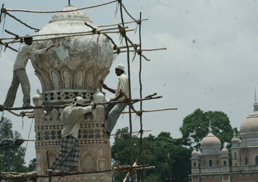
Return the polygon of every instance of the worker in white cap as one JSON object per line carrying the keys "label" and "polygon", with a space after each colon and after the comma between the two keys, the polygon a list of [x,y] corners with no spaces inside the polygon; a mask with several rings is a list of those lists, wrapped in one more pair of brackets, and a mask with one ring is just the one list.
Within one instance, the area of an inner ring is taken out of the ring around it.
{"label": "worker in white cap", "polygon": [[53,170],[57,169],[61,170],[74,172],[78,172],[79,148],[78,139],[78,134],[80,126],[79,122],[83,119],[84,115],[84,114],[92,112],[95,106],[95,103],[93,102],[88,106],[84,107],[85,103],[85,101],[82,97],[78,96],[76,98],[75,96],[73,103],[64,108],[64,110],[62,111],[60,119],[63,124],[63,128],[61,133],[62,139],[61,145],[61,149],[59,154],[53,163],[51,167]]}
{"label": "worker in white cap", "polygon": [[12,82],[7,94],[6,99],[4,103],[4,107],[12,107],[14,103],[17,91],[19,84],[21,84],[22,89],[24,97],[23,100],[23,107],[30,107],[30,85],[27,74],[25,69],[28,61],[28,59],[30,59],[32,54],[44,54],[51,48],[55,46],[56,45],[51,45],[50,47],[38,50],[32,47],[31,44],[33,43],[33,39],[30,35],[26,35],[24,39],[25,44],[21,44],[17,55],[13,69],[13,77]]}
{"label": "worker in white cap", "polygon": [[[112,89],[103,83],[102,82],[102,87],[107,90],[115,94],[115,98],[114,98],[109,101],[122,101],[126,99],[124,95],[123,94],[124,93],[127,97],[129,97],[129,85],[127,76],[125,74],[125,66],[124,68],[123,64],[118,64],[115,69],[115,73],[116,73],[118,77],[119,75],[117,89]],[[126,105],[126,103],[115,103],[113,104],[108,104],[108,105],[105,112],[107,120],[107,124],[105,128],[107,135],[110,136],[110,134],[112,131],[119,117],[124,109]],[[124,92],[122,93],[121,94],[121,91]]]}

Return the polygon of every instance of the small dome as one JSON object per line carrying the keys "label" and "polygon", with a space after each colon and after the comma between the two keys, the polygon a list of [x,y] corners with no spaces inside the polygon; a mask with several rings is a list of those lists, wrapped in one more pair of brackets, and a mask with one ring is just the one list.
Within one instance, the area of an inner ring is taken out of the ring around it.
{"label": "small dome", "polygon": [[201,142],[202,155],[203,154],[211,154],[220,153],[221,146],[221,142],[217,137],[213,135],[211,128],[210,126],[209,131],[208,137],[207,135]]}
{"label": "small dome", "polygon": [[227,153],[228,153],[228,150],[225,148],[224,148],[221,150],[224,154],[224,152]]}
{"label": "small dome", "polygon": [[194,151],[191,153],[192,158],[197,159],[199,155],[199,151],[198,153],[196,150],[192,150]]}

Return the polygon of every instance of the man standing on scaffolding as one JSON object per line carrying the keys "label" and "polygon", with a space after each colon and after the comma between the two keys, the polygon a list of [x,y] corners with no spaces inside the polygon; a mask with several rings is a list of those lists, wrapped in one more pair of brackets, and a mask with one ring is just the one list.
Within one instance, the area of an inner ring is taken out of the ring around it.
{"label": "man standing on scaffolding", "polygon": [[[115,72],[118,77],[119,75],[117,89],[112,89],[103,83],[102,82],[102,87],[107,90],[115,94],[115,98],[114,98],[109,101],[122,101],[126,99],[124,95],[125,93],[126,97],[129,97],[129,85],[127,76],[125,74],[125,66],[124,68],[123,64],[118,64],[115,69]],[[118,119],[124,109],[126,105],[126,103],[116,103],[112,104],[108,104],[108,105],[105,111],[105,115],[107,119],[107,125],[105,129],[108,136],[110,136],[110,134],[115,126]]]}
{"label": "man standing on scaffolding", "polygon": [[21,44],[21,45],[18,52],[13,69],[13,77],[12,82],[7,94],[6,99],[4,103],[4,107],[12,107],[14,103],[17,91],[19,84],[21,84],[22,89],[24,97],[23,100],[23,107],[30,107],[30,84],[26,72],[25,68],[27,64],[28,60],[31,56],[33,54],[44,54],[51,48],[55,46],[56,45],[51,45],[50,47],[38,50],[32,47],[31,44],[33,43],[33,39],[31,36],[27,35],[24,37],[25,44]]}
{"label": "man standing on scaffolding", "polygon": [[53,170],[57,169],[61,170],[74,172],[78,172],[79,149],[78,138],[78,134],[80,126],[80,125],[79,121],[83,120],[84,114],[91,112],[95,106],[95,104],[93,101],[88,107],[84,107],[82,106],[86,103],[85,102],[82,97],[77,96],[76,98],[75,96],[73,103],[65,108],[62,112],[61,115],[61,120],[63,124],[63,128],[61,134],[62,136],[61,149],[59,154],[53,163],[51,167]]}

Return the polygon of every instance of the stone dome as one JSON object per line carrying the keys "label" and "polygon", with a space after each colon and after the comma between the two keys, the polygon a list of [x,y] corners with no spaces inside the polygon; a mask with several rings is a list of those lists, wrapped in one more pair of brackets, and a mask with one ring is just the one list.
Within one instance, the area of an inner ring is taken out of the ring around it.
{"label": "stone dome", "polygon": [[[92,32],[91,28],[85,25],[85,21],[94,28],[98,29],[92,22],[87,15],[83,14],[81,11],[65,12],[65,11],[77,9],[73,6],[70,5],[65,7],[62,11],[54,15],[50,23],[41,29],[37,34],[42,36],[35,37],[33,47],[39,49],[47,47],[53,44],[60,44],[60,46],[52,48],[45,54],[32,57],[33,66],[35,69],[35,73],[38,77],[41,83],[44,97],[44,104],[49,103],[58,102],[62,103],[71,101],[77,94],[87,100],[91,99],[93,95],[100,86],[100,80],[104,80],[108,74],[113,60],[113,52],[112,43],[102,34],[81,35],[65,37],[61,37],[68,33],[87,32]],[[46,34],[52,34],[50,35],[44,35]]]}
{"label": "stone dome", "polygon": [[258,146],[258,104],[256,101],[254,104],[254,109],[253,113],[249,115],[241,125],[240,130],[240,135],[242,139],[241,146],[245,147],[250,146]]}
{"label": "stone dome", "polygon": [[202,155],[203,154],[215,154],[220,153],[221,146],[221,142],[217,137],[213,135],[211,128],[210,126],[209,130],[209,134],[204,138],[203,139],[201,142]]}
{"label": "stone dome", "polygon": [[191,154],[191,155],[193,159],[197,159],[199,155],[199,153],[195,150],[193,150]]}

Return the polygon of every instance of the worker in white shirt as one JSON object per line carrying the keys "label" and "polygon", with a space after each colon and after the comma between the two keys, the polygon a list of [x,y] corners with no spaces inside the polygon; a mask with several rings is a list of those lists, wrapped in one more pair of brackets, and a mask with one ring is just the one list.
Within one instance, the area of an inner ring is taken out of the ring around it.
{"label": "worker in white shirt", "polygon": [[61,121],[63,124],[63,128],[61,134],[62,136],[61,149],[59,154],[53,163],[51,167],[53,170],[57,169],[61,170],[74,172],[78,172],[79,149],[78,138],[78,134],[80,126],[79,122],[83,120],[84,116],[84,114],[91,112],[94,108],[96,103],[92,102],[88,107],[84,107],[82,106],[86,103],[85,102],[82,97],[78,96],[74,98],[73,104],[72,104],[68,106],[62,111],[61,116]]}
{"label": "worker in white shirt", "polygon": [[24,97],[23,100],[23,107],[31,107],[30,104],[30,84],[26,72],[25,68],[27,64],[28,60],[31,56],[33,54],[44,54],[51,48],[55,46],[56,45],[51,45],[50,47],[38,50],[32,47],[31,44],[33,43],[33,39],[31,36],[27,35],[24,37],[25,44],[21,44],[21,45],[18,52],[13,69],[13,77],[12,82],[7,94],[6,99],[4,103],[4,107],[12,107],[14,104],[15,99],[17,91],[19,84],[21,84],[22,89]]}
{"label": "worker in white shirt", "polygon": [[[114,98],[109,101],[122,101],[126,99],[123,94],[124,93],[128,98],[129,96],[129,85],[127,76],[125,74],[125,68],[122,64],[118,64],[115,69],[115,73],[116,73],[118,77],[119,75],[117,89],[112,89],[103,83],[102,82],[102,87],[107,90],[115,94],[115,98]],[[110,134],[112,131],[119,117],[124,109],[126,105],[126,103],[122,102],[124,103],[120,103],[108,104],[108,105],[105,111],[106,116],[107,120],[107,125],[105,129],[108,136],[110,136]],[[123,93],[120,92],[121,89]]]}

